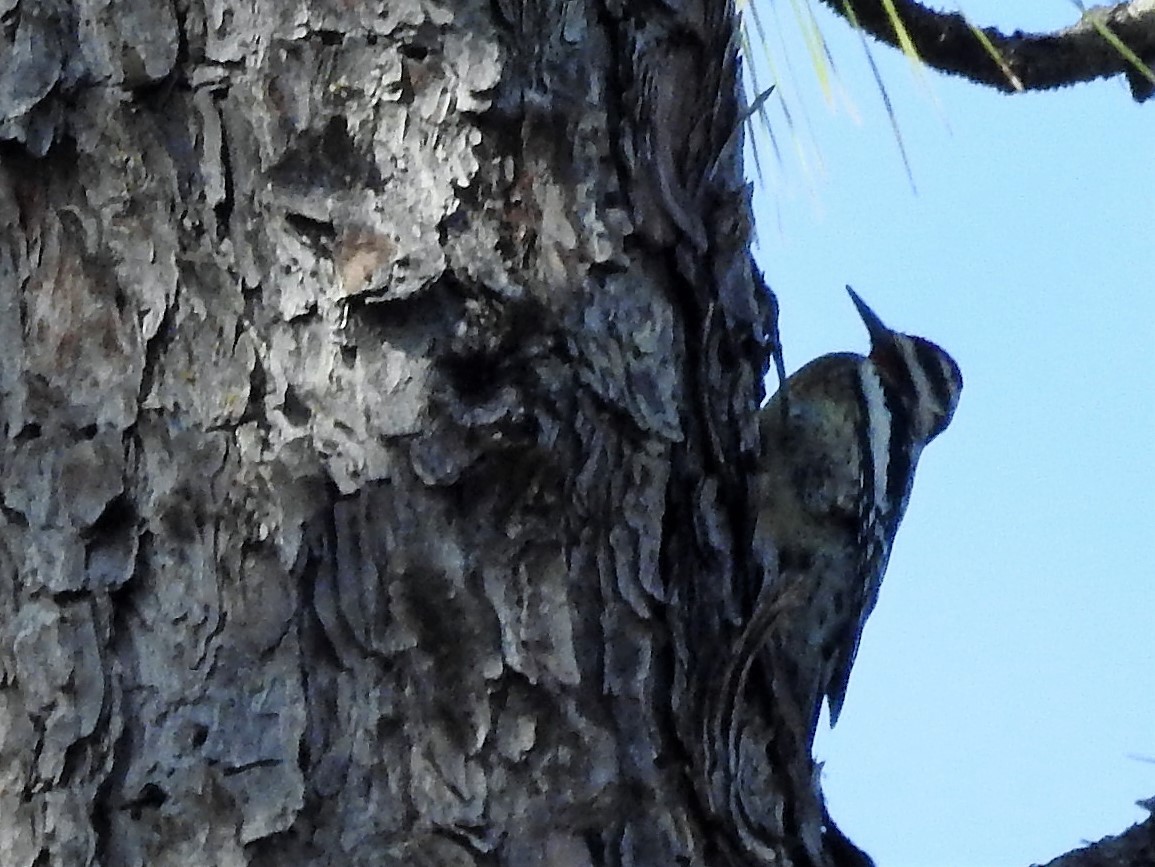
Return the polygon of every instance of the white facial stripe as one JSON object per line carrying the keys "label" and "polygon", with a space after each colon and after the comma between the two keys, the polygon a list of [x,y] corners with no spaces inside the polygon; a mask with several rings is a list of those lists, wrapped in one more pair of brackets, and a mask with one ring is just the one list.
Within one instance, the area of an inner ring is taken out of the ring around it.
{"label": "white facial stripe", "polygon": [[866,406],[871,453],[870,457],[873,469],[874,501],[879,502],[886,498],[890,441],[892,426],[890,414],[885,404],[883,385],[873,362],[865,358],[860,365],[860,372],[862,391]]}
{"label": "white facial stripe", "polygon": [[926,437],[933,426],[937,402],[930,382],[927,377],[927,372],[919,361],[912,341],[904,335],[898,338],[897,342],[902,358],[909,374],[915,397],[914,416],[913,422],[919,438]]}
{"label": "white facial stripe", "polygon": [[960,389],[959,385],[958,376],[952,363],[944,354],[938,356],[942,379],[947,385],[949,405],[943,409],[948,410],[957,403]]}

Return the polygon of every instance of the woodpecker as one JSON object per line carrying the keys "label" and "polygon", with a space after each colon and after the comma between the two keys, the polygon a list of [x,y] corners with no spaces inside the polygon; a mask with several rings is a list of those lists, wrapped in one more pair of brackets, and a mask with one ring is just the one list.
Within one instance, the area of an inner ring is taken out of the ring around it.
{"label": "woodpecker", "polygon": [[899,523],[906,509],[921,449],[945,429],[954,414],[962,387],[961,371],[949,354],[928,340],[890,330],[848,285],[848,290],[872,341],[869,356],[838,352],[816,359],[788,378],[760,413],[762,459],[755,485],[759,508],[755,532],[772,541],[778,553],[780,583],[775,597],[795,600],[791,612],[768,638],[777,643],[777,652],[789,662],[794,694],[804,719],[808,713],[812,741],[824,695],[829,705],[831,727],[838,721],[864,624],[874,607]]}

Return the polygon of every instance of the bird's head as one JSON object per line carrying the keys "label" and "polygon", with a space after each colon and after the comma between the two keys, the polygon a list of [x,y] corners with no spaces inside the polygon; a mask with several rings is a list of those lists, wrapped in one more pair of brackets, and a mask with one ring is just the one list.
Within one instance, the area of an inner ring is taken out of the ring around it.
{"label": "bird's head", "polygon": [[847,285],[848,291],[866,327],[871,340],[870,358],[889,387],[904,403],[909,413],[914,437],[924,443],[929,442],[945,429],[953,417],[963,386],[961,371],[951,356],[939,346],[928,340],[889,329],[855,292]]}

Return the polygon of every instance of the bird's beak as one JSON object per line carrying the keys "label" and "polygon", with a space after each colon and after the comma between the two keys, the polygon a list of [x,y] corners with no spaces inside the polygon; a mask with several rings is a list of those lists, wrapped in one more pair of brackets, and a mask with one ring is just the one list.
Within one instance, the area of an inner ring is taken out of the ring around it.
{"label": "bird's beak", "polygon": [[846,288],[860,315],[867,329],[873,347],[884,345],[891,332],[878,317],[848,284]]}

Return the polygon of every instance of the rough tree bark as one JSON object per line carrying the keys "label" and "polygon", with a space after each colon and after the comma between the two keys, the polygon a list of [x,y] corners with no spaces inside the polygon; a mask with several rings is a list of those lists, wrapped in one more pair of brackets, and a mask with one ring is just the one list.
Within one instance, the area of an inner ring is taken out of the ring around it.
{"label": "rough tree bark", "polygon": [[864,858],[825,817],[816,770],[788,708],[732,664],[756,598],[773,592],[772,550],[752,536],[747,478],[757,446],[754,416],[773,327],[772,301],[749,264],[747,192],[741,174],[735,21],[728,2],[393,0],[378,4],[8,3],[0,13],[0,330],[0,478],[0,865],[74,865],[861,864]]}

